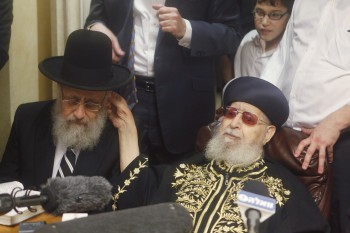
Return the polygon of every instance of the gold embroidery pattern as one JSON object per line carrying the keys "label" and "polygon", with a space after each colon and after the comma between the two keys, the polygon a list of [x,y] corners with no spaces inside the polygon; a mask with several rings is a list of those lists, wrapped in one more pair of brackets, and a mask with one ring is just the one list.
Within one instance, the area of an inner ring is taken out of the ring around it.
{"label": "gold embroidery pattern", "polygon": [[221,169],[224,171],[227,171],[232,172],[234,170],[238,173],[246,173],[250,171],[255,170],[260,167],[264,165],[264,161],[260,159],[260,160],[257,161],[249,166],[245,167],[237,167],[233,166],[231,167],[227,167],[227,165],[223,162],[215,161],[216,165]]}
{"label": "gold embroidery pattern", "polygon": [[[189,211],[193,218],[194,224],[194,232],[228,232],[243,233],[247,231],[241,218],[240,211],[236,203],[237,199],[237,192],[242,189],[245,181],[249,179],[253,179],[258,180],[266,184],[271,195],[276,199],[279,206],[281,206],[289,199],[290,191],[285,189],[281,179],[268,176],[266,173],[267,168],[263,160],[260,160],[250,166],[245,168],[229,168],[223,164],[218,162],[212,162],[201,166],[195,165],[181,164],[176,170],[174,174],[175,179],[171,186],[176,190],[177,199],[176,202],[184,206]],[[224,184],[225,176],[229,172],[231,178],[227,185]]]}
{"label": "gold embroidery pattern", "polygon": [[190,165],[180,164],[179,168],[175,172],[174,177],[175,175],[175,181],[172,185],[172,187],[181,187],[181,191],[176,193],[178,197],[177,202],[181,203],[184,207],[188,209],[192,216],[197,211],[198,207],[203,205],[205,198],[209,195],[214,184],[217,180],[213,174],[205,172],[205,169],[202,167],[194,165]]}
{"label": "gold embroidery pattern", "polygon": [[119,198],[121,194],[127,192],[127,190],[126,188],[131,185],[132,180],[134,180],[138,178],[138,174],[140,173],[141,169],[148,167],[147,162],[148,164],[148,158],[145,158],[145,161],[139,161],[138,167],[136,168],[132,171],[130,171],[129,175],[129,179],[125,179],[123,187],[117,186],[117,190],[116,193],[115,193],[112,198],[113,202],[112,208],[114,212],[115,211],[119,208],[117,208],[117,203]]}
{"label": "gold embroidery pattern", "polygon": [[282,206],[289,198],[287,197],[291,194],[290,190],[288,190],[283,187],[283,183],[281,179],[267,176],[262,179],[261,178],[261,182],[265,183],[268,188],[269,193],[276,199],[276,204],[280,206]]}
{"label": "gold embroidery pattern", "polygon": [[214,232],[234,232],[241,233],[246,232],[243,221],[240,214],[240,210],[236,203],[237,199],[237,192],[242,189],[243,182],[240,182],[236,184],[232,182],[232,186],[227,193],[229,194],[224,202],[222,207],[219,213],[219,220],[216,225],[213,231]]}

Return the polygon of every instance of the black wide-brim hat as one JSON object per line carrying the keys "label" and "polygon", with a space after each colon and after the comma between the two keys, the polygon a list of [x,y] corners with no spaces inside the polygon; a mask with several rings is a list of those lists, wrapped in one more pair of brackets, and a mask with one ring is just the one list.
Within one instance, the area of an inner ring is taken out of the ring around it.
{"label": "black wide-brim hat", "polygon": [[39,69],[46,77],[63,85],[83,90],[100,91],[113,90],[121,87],[127,84],[131,81],[132,77],[130,70],[123,66],[112,63],[112,44],[110,38],[103,33],[89,30],[80,29],[71,33],[68,38],[65,49],[64,56],[51,57],[44,60],[39,64]]}
{"label": "black wide-brim hat", "polygon": [[232,80],[226,84],[223,90],[223,102],[224,106],[228,106],[235,102],[244,102],[252,105],[256,107],[262,111],[277,128],[279,128],[284,124],[288,117],[289,113],[289,107],[288,102],[286,98],[279,88],[269,82],[259,78],[246,76],[247,77],[242,77],[236,78]]}

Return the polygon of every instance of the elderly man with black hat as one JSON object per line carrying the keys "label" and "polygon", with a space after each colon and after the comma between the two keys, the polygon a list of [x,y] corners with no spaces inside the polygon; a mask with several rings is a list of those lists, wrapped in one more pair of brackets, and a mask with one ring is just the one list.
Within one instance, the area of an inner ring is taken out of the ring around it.
{"label": "elderly man with black hat", "polygon": [[39,64],[40,71],[47,77],[57,83],[57,99],[53,100],[23,104],[18,107],[4,154],[0,166],[0,182],[19,181],[27,188],[35,189],[52,177],[63,177],[72,175],[101,176],[109,178],[119,172],[119,154],[118,131],[107,118],[108,100],[112,90],[120,87],[132,80],[128,69],[118,65],[112,64],[111,45],[110,39],[103,33],[85,30],[77,30],[70,34],[67,40],[64,56],[51,57],[44,60]]}
{"label": "elderly man with black hat", "polygon": [[[129,164],[119,176],[112,180],[114,187],[113,202],[111,207],[115,210],[163,202],[177,202],[188,210],[193,220],[193,232],[201,233],[218,232],[264,232],[268,233],[311,232],[328,232],[329,228],[321,213],[306,189],[292,174],[279,164],[265,157],[263,153],[263,147],[286,120],[289,112],[287,100],[279,89],[270,83],[259,78],[252,77],[236,78],[229,82],[224,89],[223,99],[224,107],[224,116],[214,135],[208,144],[204,154],[200,154],[175,164],[167,165],[150,166],[146,155],[138,155],[135,151],[125,154],[126,150],[121,153],[121,160],[127,160]],[[264,211],[260,211],[262,223],[254,229],[247,229],[249,225],[245,221],[244,210],[241,214],[238,197],[241,190],[249,191],[255,198],[257,194],[268,196],[269,200],[275,200],[276,206],[275,213],[264,221],[265,215]],[[109,117],[115,125],[120,125],[126,118],[119,113],[110,112]],[[116,105],[122,99],[113,97],[111,103]],[[136,135],[133,142],[129,143],[137,146]],[[267,192],[260,193],[261,188]],[[127,126],[132,121],[125,122]]]}

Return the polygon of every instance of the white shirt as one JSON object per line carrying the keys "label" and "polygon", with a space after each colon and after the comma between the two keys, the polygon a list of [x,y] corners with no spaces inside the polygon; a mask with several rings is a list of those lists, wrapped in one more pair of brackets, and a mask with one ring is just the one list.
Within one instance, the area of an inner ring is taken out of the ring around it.
{"label": "white shirt", "polygon": [[[154,76],[154,57],[156,45],[157,38],[159,29],[159,22],[157,17],[156,12],[152,7],[153,4],[165,4],[165,0],[134,0],[133,13],[134,20],[135,40],[135,62],[134,64],[135,74],[150,77]],[[191,40],[192,34],[192,30],[191,25],[188,20],[185,20],[186,25],[186,29],[185,36],[179,41],[179,45],[189,48]]]}
{"label": "white shirt", "polygon": [[261,40],[257,31],[256,30],[252,30],[246,34],[240,44],[237,50],[234,61],[234,69],[235,77],[247,76],[260,77],[264,69],[270,58],[276,49],[272,49],[268,51],[265,51],[265,41]]}
{"label": "white shirt", "polygon": [[276,84],[284,93],[289,100],[290,114],[286,125],[298,129],[301,127],[314,127],[321,121],[329,115],[350,102],[350,0],[296,0],[294,6],[292,14],[283,38],[278,49],[271,58],[263,74],[263,78]]}

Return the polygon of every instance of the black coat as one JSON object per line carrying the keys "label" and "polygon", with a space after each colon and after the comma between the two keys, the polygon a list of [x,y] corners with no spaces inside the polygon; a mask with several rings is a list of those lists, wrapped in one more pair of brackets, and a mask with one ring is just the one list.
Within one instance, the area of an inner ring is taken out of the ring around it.
{"label": "black coat", "polygon": [[13,12],[12,14],[13,8],[13,1],[11,0],[1,0],[0,3],[0,69],[2,68],[8,59],[8,53],[10,40],[11,32],[11,26],[13,18]]}

